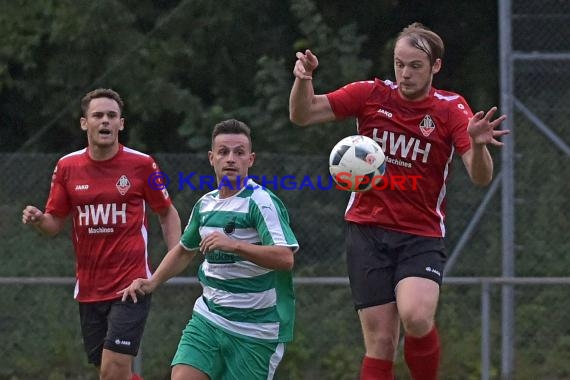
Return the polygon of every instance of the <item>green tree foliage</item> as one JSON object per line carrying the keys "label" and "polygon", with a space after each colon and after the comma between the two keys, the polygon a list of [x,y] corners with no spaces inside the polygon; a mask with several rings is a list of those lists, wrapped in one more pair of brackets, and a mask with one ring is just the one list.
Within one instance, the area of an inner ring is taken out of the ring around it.
{"label": "green tree foliage", "polygon": [[360,58],[362,45],[366,37],[357,33],[357,26],[354,22],[343,26],[337,30],[333,29],[323,17],[312,0],[293,0],[291,7],[292,12],[298,22],[298,27],[301,34],[295,41],[289,57],[283,57],[282,53],[276,57],[265,57],[258,62],[259,69],[255,77],[257,100],[252,108],[247,112],[253,128],[260,132],[258,140],[261,146],[270,151],[326,153],[343,136],[349,134],[356,129],[347,129],[337,125],[329,125],[322,128],[310,128],[304,131],[292,125],[288,116],[288,104],[289,94],[293,79],[292,70],[296,51],[303,51],[309,47],[318,56],[324,66],[314,71],[316,92],[330,91],[347,83],[369,75],[371,60]]}
{"label": "green tree foliage", "polygon": [[[0,151],[35,151],[56,152],[82,147],[85,139],[78,126],[80,96],[96,87],[112,87],[122,94],[127,105],[125,111],[127,127],[122,141],[136,148],[154,152],[201,151],[209,146],[209,132],[212,125],[223,118],[238,117],[248,121],[254,130],[258,150],[324,153],[341,137],[355,131],[353,122],[306,129],[295,128],[288,120],[288,100],[296,51],[311,48],[318,56],[322,65],[315,74],[314,84],[318,92],[329,91],[350,81],[392,77],[391,51],[393,38],[402,27],[418,19],[442,34],[448,47],[445,66],[435,83],[462,92],[479,107],[488,106],[496,97],[496,70],[478,70],[479,66],[493,66],[496,62],[495,46],[496,22],[495,3],[488,0],[469,5],[448,0],[428,2],[419,7],[412,1],[363,0],[356,8],[348,2],[337,0],[245,1],[171,0],[167,1],[103,0],[94,2],[85,0],[64,1],[3,0],[0,16]],[[472,22],[474,12],[478,21]]]}
{"label": "green tree foliage", "polygon": [[[96,87],[113,87],[123,95],[127,103],[126,116],[129,133],[133,135],[133,144],[141,148],[151,148],[150,140],[157,145],[182,147],[173,128],[162,128],[162,123],[170,125],[188,121],[189,115],[201,115],[200,100],[191,95],[191,89],[179,84],[179,76],[184,70],[179,63],[191,54],[180,36],[167,45],[160,38],[160,30],[176,15],[176,8],[159,10],[133,2],[106,0],[97,2],[83,1],[51,1],[46,2],[26,1],[7,2],[0,16],[2,32],[0,82],[0,99],[8,99],[7,103],[2,102],[2,111],[6,108],[9,116],[1,122],[9,126],[1,129],[8,139],[2,139],[3,149],[21,149],[59,151],[84,145],[84,137],[78,126],[80,96]],[[12,137],[12,131],[19,131],[20,139]],[[154,14],[149,21],[148,11]]]}

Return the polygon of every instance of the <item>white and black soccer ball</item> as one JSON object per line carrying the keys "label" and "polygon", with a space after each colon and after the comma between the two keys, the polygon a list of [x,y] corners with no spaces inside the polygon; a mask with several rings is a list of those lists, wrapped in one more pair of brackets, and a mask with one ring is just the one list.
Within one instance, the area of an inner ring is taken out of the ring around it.
{"label": "white and black soccer ball", "polygon": [[385,171],[385,156],[379,144],[372,139],[368,137],[360,135],[355,135],[342,138],[333,148],[330,154],[329,161],[329,170],[339,189],[355,192],[362,192],[370,190],[373,186],[381,181]]}

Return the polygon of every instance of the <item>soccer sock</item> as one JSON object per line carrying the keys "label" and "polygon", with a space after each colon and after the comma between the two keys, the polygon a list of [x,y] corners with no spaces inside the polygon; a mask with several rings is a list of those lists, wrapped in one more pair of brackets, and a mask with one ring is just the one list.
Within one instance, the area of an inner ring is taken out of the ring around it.
{"label": "soccer sock", "polygon": [[132,380],[143,380],[143,378],[137,374],[133,372],[132,375]]}
{"label": "soccer sock", "polygon": [[404,343],[404,357],[412,376],[413,380],[436,380],[438,372],[440,355],[440,347],[439,336],[435,325],[427,335],[418,338],[406,335]]}
{"label": "soccer sock", "polygon": [[362,363],[361,369],[360,380],[394,380],[393,369],[393,362],[389,360],[379,359],[369,357],[365,356]]}

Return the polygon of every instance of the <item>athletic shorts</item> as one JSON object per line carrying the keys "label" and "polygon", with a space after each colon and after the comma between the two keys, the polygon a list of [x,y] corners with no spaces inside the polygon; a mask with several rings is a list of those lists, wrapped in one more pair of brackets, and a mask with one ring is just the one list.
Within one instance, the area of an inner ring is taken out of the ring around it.
{"label": "athletic shorts", "polygon": [[145,324],[149,313],[151,297],[150,295],[143,296],[137,295],[138,302],[134,303],[130,298],[126,302],[115,300],[87,303],[79,303],[79,308],[84,347],[88,358],[88,362],[97,366],[101,365],[103,347],[114,352],[136,356],[140,345]]}
{"label": "athletic shorts", "polygon": [[233,335],[212,324],[199,314],[195,312],[184,330],[171,365],[189,365],[208,375],[210,379],[221,380],[271,380],[284,354],[285,348],[285,343],[258,341]]}
{"label": "athletic shorts", "polygon": [[424,237],[385,229],[373,225],[359,224],[348,222],[346,232],[347,265],[354,305],[358,309],[390,303],[395,301],[395,288],[402,279],[409,277],[420,277],[432,280],[441,286],[446,258],[445,247],[443,238]]}

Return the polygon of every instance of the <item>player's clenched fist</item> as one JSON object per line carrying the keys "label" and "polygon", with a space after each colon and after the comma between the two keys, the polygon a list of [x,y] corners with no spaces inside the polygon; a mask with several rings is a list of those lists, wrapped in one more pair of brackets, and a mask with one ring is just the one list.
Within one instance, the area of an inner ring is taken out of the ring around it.
{"label": "player's clenched fist", "polygon": [[293,72],[296,77],[300,79],[312,79],[312,73],[318,66],[318,60],[316,56],[308,49],[304,52],[306,53],[298,52],[296,54],[297,60]]}
{"label": "player's clenched fist", "polygon": [[40,222],[43,215],[42,210],[41,212],[38,208],[29,205],[24,208],[22,215],[22,222],[25,224],[32,224]]}

